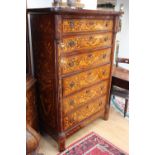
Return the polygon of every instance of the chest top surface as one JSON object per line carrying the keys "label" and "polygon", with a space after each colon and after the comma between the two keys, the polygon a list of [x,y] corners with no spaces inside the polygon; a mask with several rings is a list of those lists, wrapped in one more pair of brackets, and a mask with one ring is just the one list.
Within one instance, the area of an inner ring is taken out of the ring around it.
{"label": "chest top surface", "polygon": [[65,14],[70,15],[108,15],[119,16],[124,13],[119,11],[114,11],[98,10],[94,10],[78,9],[62,8],[54,9],[56,8],[33,8],[26,10],[31,13],[49,13],[61,15]]}

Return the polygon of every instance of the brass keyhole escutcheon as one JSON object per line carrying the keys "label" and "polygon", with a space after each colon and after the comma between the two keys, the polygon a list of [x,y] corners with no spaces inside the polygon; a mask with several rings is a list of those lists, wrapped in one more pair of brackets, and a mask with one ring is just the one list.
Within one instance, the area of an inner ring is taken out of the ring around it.
{"label": "brass keyhole escutcheon", "polygon": [[105,37],[104,40],[105,42],[108,41],[108,37]]}
{"label": "brass keyhole escutcheon", "polygon": [[72,61],[67,64],[71,67],[75,66],[74,65],[74,61]]}
{"label": "brass keyhole escutcheon", "polygon": [[91,91],[88,90],[86,90],[86,94],[87,94]]}
{"label": "brass keyhole escutcheon", "polygon": [[106,54],[103,54],[102,58],[105,59],[106,58]]}
{"label": "brass keyhole escutcheon", "polygon": [[102,101],[100,101],[99,104],[100,107],[102,105]]}
{"label": "brass keyhole escutcheon", "polygon": [[70,83],[70,87],[73,88],[75,84],[73,81]]}
{"label": "brass keyhole escutcheon", "polygon": [[92,54],[88,54],[88,58],[91,58],[92,56]]}
{"label": "brass keyhole escutcheon", "polygon": [[70,41],[68,42],[70,43],[68,43],[70,47],[71,47],[75,46],[75,42],[72,40]]}
{"label": "brass keyhole escutcheon", "polygon": [[105,88],[103,86],[99,88],[102,90]]}
{"label": "brass keyhole escutcheon", "polygon": [[70,118],[70,123],[73,123],[74,121],[74,119],[72,118]]}
{"label": "brass keyhole escutcheon", "polygon": [[72,98],[69,103],[70,105],[74,105],[74,100]]}
{"label": "brass keyhole escutcheon", "polygon": [[107,28],[109,24],[107,21],[105,25]]}
{"label": "brass keyhole escutcheon", "polygon": [[103,70],[102,73],[104,76],[106,72],[106,70]]}

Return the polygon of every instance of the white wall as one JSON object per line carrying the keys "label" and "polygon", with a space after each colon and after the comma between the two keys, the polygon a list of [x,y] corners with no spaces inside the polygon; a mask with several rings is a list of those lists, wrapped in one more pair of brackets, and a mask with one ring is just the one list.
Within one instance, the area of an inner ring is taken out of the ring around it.
{"label": "white wall", "polygon": [[81,3],[85,4],[84,10],[85,9],[90,9],[95,10],[97,7],[97,0],[81,0]]}
{"label": "white wall", "polygon": [[[27,8],[38,8],[51,7],[51,5],[53,1],[54,0],[27,0]],[[85,5],[84,9],[96,9],[97,7],[97,0],[81,0],[81,3],[84,3]]]}
{"label": "white wall", "polygon": [[52,5],[53,0],[27,0],[27,8],[38,8],[51,7]]}
{"label": "white wall", "polygon": [[[119,52],[119,57],[129,58],[129,1],[127,0],[117,0],[116,10],[119,10],[119,7],[121,3],[124,4],[124,13],[122,17],[121,16],[122,22],[122,28],[121,32],[118,33],[116,39],[120,41]],[[119,65],[124,67],[127,68],[128,68],[129,65],[125,65],[121,64],[123,65]]]}

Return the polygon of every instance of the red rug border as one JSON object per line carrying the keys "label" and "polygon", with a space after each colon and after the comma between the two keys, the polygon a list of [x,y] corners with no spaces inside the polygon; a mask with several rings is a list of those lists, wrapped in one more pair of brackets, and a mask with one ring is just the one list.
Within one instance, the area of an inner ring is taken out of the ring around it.
{"label": "red rug border", "polygon": [[128,153],[123,150],[112,143],[108,140],[104,138],[98,134],[94,132],[90,132],[96,134],[97,135],[101,138],[105,140],[103,141],[105,141],[111,145],[124,153],[128,155]]}
{"label": "red rug border", "polygon": [[[114,147],[121,151],[127,155],[129,155],[129,154],[115,145],[110,142],[109,141],[98,134],[95,132],[93,131],[89,133],[82,137],[77,140],[76,140],[71,144],[67,147],[66,147],[65,151],[66,150],[70,147],[71,147],[76,143],[77,143],[88,136],[92,134],[95,134],[101,138],[106,142],[113,146]],[[56,155],[61,155],[61,153],[65,152],[63,151],[64,152],[60,152]]]}

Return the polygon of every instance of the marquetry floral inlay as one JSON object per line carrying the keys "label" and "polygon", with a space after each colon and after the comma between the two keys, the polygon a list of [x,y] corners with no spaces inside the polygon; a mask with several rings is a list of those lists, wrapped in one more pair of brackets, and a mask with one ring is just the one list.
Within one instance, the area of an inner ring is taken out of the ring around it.
{"label": "marquetry floral inlay", "polygon": [[103,20],[87,19],[64,19],[63,22],[63,31],[64,33],[73,32],[80,32],[95,31],[111,30],[112,30],[113,26],[113,20],[105,20],[101,19]]}
{"label": "marquetry floral inlay", "polygon": [[71,127],[76,124],[92,115],[101,110],[103,110],[104,113],[104,106],[106,102],[106,96],[102,97],[104,98],[100,98],[87,105],[83,108],[82,108],[71,114],[65,117],[64,118],[64,128],[65,130]]}
{"label": "marquetry floral inlay", "polygon": [[110,64],[106,65],[105,65],[98,68],[94,69],[84,72],[74,75],[70,77],[64,78],[63,81],[63,94],[64,96],[76,91],[82,88],[90,85],[101,80],[103,80],[109,78],[110,72]]}
{"label": "marquetry floral inlay", "polygon": [[110,33],[99,34],[83,35],[68,37],[63,39],[62,41],[64,46],[63,47],[62,53],[63,52],[71,52],[75,50],[90,49],[100,47],[111,46],[112,42],[112,33],[108,32]]}
{"label": "marquetry floral inlay", "polygon": [[[40,107],[44,116],[51,122],[53,128],[57,127],[56,126],[56,120],[55,117],[57,116],[52,114],[55,112],[54,103],[54,98],[53,93],[48,93],[53,91],[53,80],[54,79],[50,78],[54,76],[54,72],[53,74],[51,67],[53,64],[52,60],[53,56],[53,50],[51,41],[46,41],[48,40],[43,41],[35,40],[34,44],[33,42],[34,48],[37,52],[34,53],[37,58],[36,60],[35,58],[35,63],[38,64],[34,67],[37,71],[35,75],[37,79],[37,87],[38,85],[40,95],[39,96],[40,103]],[[50,114],[50,118],[49,116]]]}
{"label": "marquetry floral inlay", "polygon": [[106,93],[107,91],[108,85],[108,81],[105,81],[99,84],[83,90],[77,93],[76,94],[63,99],[63,111],[65,115],[66,113],[71,111],[79,107],[80,106],[81,106],[88,102],[92,99],[100,96]]}
{"label": "marquetry floral inlay", "polygon": [[74,56],[61,58],[61,62],[62,74],[69,73],[74,71],[78,71],[79,70],[88,68],[94,66],[109,62],[110,62],[110,57],[111,49],[103,49],[105,50],[100,50],[98,51],[85,54],[82,54]]}

